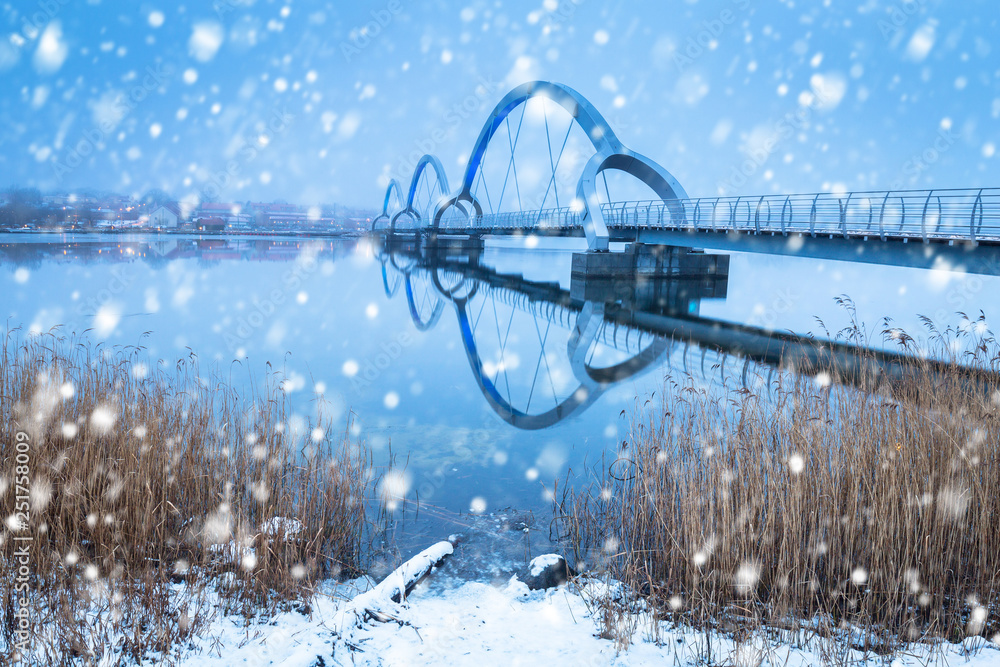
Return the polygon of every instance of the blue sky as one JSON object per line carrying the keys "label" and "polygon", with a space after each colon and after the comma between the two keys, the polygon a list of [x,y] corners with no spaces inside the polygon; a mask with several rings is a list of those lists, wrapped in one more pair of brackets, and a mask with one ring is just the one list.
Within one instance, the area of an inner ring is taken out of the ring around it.
{"label": "blue sky", "polygon": [[720,0],[709,2],[608,2],[563,0],[453,3],[410,0],[324,3],[217,0],[186,4],[85,0],[22,0],[2,5],[0,51],[0,184],[34,185],[48,191],[95,187],[138,195],[155,186],[181,197],[212,191],[222,200],[270,200],[379,206],[387,175],[400,176],[405,155],[429,146],[440,156],[454,183],[488,113],[507,90],[524,81],[547,78],[576,88],[602,111],[625,143],[669,168],[692,196],[899,187],[998,186],[996,144],[1000,142],[1000,47],[991,42],[999,19],[994,0],[947,3],[930,0],[839,2]]}

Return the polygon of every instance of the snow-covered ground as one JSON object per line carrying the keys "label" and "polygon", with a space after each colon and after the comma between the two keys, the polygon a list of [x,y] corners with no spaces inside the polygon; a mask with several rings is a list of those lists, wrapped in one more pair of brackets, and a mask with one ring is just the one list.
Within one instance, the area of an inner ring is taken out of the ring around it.
{"label": "snow-covered ground", "polygon": [[309,615],[291,611],[247,626],[242,618],[217,617],[206,635],[194,641],[181,657],[181,666],[272,665],[311,667],[321,665],[570,665],[690,665],[723,664],[790,667],[827,664],[865,664],[904,667],[934,665],[968,665],[972,667],[1000,666],[1000,646],[969,640],[962,644],[916,645],[892,660],[816,641],[804,647],[790,645],[789,639],[768,641],[759,638],[741,645],[728,638],[659,624],[659,642],[650,637],[653,627],[648,619],[639,618],[631,647],[619,653],[613,641],[598,637],[598,627],[581,590],[572,585],[532,592],[516,578],[500,586],[477,582],[436,581],[433,575],[390,611],[395,621],[354,623],[352,615],[343,614],[348,598],[370,589],[371,581],[363,579],[328,587],[317,596]]}

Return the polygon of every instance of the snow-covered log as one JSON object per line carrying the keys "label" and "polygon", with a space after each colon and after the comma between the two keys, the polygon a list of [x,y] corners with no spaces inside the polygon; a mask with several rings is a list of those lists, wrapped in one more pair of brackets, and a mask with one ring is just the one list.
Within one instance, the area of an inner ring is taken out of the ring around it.
{"label": "snow-covered log", "polygon": [[452,537],[447,540],[439,542],[424,550],[402,564],[372,589],[360,594],[350,601],[336,617],[334,624],[337,629],[362,623],[366,620],[373,619],[382,622],[393,620],[392,608],[395,604],[403,602],[407,594],[439,564],[453,552],[456,539]]}

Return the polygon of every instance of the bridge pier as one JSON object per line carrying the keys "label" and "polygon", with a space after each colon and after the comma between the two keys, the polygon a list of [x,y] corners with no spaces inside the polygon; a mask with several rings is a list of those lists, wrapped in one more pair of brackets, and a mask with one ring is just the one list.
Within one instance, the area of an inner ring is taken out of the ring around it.
{"label": "bridge pier", "polygon": [[700,278],[722,276],[729,277],[729,255],[709,255],[700,250],[683,247],[630,243],[622,253],[574,253],[572,260],[572,275],[583,278],[609,280],[647,276],[682,278]]}
{"label": "bridge pier", "polygon": [[576,253],[573,257],[570,290],[571,298],[600,303],[618,303],[624,308],[676,315],[688,315],[697,314],[701,300],[707,298],[725,298],[728,292],[729,255],[710,255],[698,250],[679,247],[630,244],[624,253]]}

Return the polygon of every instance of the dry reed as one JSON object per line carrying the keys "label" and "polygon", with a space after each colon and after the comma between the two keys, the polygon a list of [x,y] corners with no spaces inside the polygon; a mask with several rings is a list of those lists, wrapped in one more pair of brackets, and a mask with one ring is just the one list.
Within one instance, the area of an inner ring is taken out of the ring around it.
{"label": "dry reed", "polygon": [[[932,351],[951,360],[947,367],[917,360],[897,381],[873,374],[852,386],[836,383],[837,368],[806,378],[787,369],[749,388],[735,384],[719,390],[701,386],[691,378],[668,378],[658,406],[649,401],[635,411],[630,436],[614,463],[601,466],[597,483],[582,491],[565,487],[555,497],[555,526],[578,560],[605,570],[651,604],[659,617],[741,638],[756,630],[783,628],[847,640],[840,645],[882,653],[895,651],[907,641],[935,638],[996,637],[1000,599],[1000,398],[998,347],[981,318],[960,331],[933,332]],[[916,354],[915,341],[896,329],[882,332]]]}
{"label": "dry reed", "polygon": [[[233,381],[204,377],[193,354],[169,368],[146,365],[141,348],[108,348],[50,334],[22,339],[10,332],[0,354],[0,498],[7,521],[0,531],[0,656],[1,665],[15,656],[19,613],[30,619],[33,656],[46,664],[96,663],[115,655],[113,662],[137,662],[151,655],[166,656],[186,638],[203,630],[214,612],[206,602],[210,597],[221,611],[252,616],[288,604],[306,605],[314,582],[325,577],[359,572],[372,468],[368,451],[345,434],[331,436],[331,426],[320,417],[298,434],[290,427],[289,405],[276,374],[265,377],[261,391],[242,395]],[[26,560],[14,558],[20,537],[31,536]],[[28,516],[14,514],[17,498],[28,493]],[[17,572],[28,573],[24,591],[18,590]],[[19,463],[17,442],[30,445]]]}

